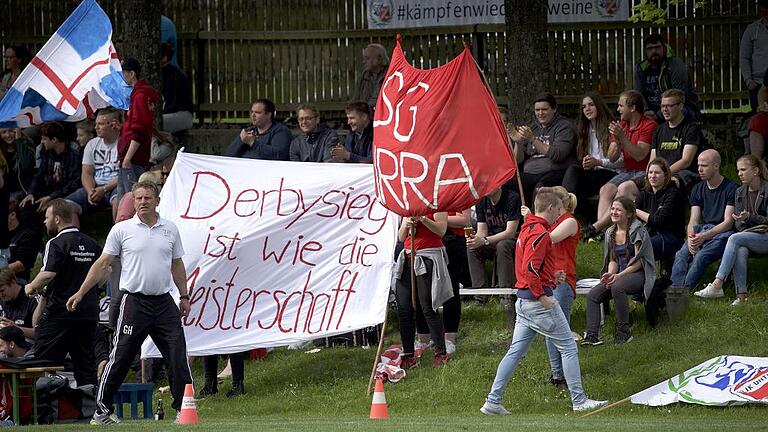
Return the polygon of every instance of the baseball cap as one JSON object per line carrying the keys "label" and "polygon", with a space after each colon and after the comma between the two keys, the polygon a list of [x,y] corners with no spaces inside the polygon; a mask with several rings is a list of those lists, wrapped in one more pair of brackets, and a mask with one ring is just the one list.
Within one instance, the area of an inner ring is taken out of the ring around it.
{"label": "baseball cap", "polygon": [[28,349],[29,345],[21,329],[16,326],[7,326],[0,329],[0,338],[7,342],[14,342],[18,346],[22,348]]}

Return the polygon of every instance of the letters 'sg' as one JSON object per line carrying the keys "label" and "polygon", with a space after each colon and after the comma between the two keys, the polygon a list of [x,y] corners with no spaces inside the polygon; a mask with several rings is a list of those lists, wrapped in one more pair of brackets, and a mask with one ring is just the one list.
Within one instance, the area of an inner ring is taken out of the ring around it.
{"label": "letters 'sg'", "polygon": [[[398,102],[393,112],[392,102],[387,95],[385,91],[395,77],[399,80],[397,89],[398,93],[403,89],[404,83],[403,74],[399,71],[395,71],[392,75],[387,78],[381,90],[383,100],[387,110],[387,117],[383,120],[375,120],[373,124],[374,127],[389,125],[392,121],[394,116],[395,124],[393,130],[393,134],[394,138],[401,142],[408,142],[416,127],[416,117],[418,108],[415,104],[408,108],[412,113],[412,124],[410,130],[407,135],[402,135],[398,130],[400,123],[400,110],[405,100]],[[429,85],[420,81],[414,86],[410,88],[406,91],[406,95],[416,92],[420,87],[425,93],[430,89]]]}

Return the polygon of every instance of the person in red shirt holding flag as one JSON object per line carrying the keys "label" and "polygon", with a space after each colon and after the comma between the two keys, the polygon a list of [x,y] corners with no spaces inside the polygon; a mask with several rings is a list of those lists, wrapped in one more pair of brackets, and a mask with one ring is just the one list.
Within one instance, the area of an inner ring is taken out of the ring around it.
{"label": "person in red shirt holding flag", "polygon": [[549,232],[551,226],[562,214],[562,201],[552,188],[539,188],[534,202],[536,214],[527,216],[520,231],[515,254],[517,299],[516,308],[517,318],[510,347],[499,364],[494,382],[485,403],[479,411],[488,415],[508,415],[509,413],[502,404],[503,393],[518,364],[526,354],[536,334],[542,334],[552,342],[562,358],[564,376],[571,394],[573,410],[577,412],[591,410],[607,404],[607,401],[597,401],[588,398],[583,390],[578,355],[578,349],[570,330],[568,323],[558,302],[552,298],[554,288],[557,284],[555,277],[555,259],[552,253],[552,243]]}
{"label": "person in red shirt holding flag", "polygon": [[120,164],[117,195],[119,200],[123,194],[130,192],[132,187],[137,181],[139,176],[149,168],[150,164],[151,144],[154,128],[155,108],[160,99],[158,91],[149,85],[147,81],[141,78],[141,65],[136,59],[126,58],[122,63],[123,74],[126,82],[133,87],[130,99],[129,109],[125,117],[118,143],[118,157]]}
{"label": "person in red shirt holding flag", "polygon": [[[399,240],[404,242],[404,248],[398,256],[393,282],[396,297],[403,354],[401,368],[408,369],[417,366],[418,358],[414,356],[416,329],[414,319],[414,314],[422,315],[428,327],[434,346],[435,355],[433,365],[441,365],[446,363],[449,357],[446,351],[444,328],[437,309],[454,295],[451,280],[447,267],[447,255],[442,238],[446,232],[448,216],[446,212],[441,212],[426,216],[415,216],[403,218],[398,235]],[[415,297],[412,291],[410,263],[414,259],[415,285],[416,290]],[[408,234],[414,226],[416,234],[412,237]],[[412,244],[415,251],[415,257],[411,255]]]}

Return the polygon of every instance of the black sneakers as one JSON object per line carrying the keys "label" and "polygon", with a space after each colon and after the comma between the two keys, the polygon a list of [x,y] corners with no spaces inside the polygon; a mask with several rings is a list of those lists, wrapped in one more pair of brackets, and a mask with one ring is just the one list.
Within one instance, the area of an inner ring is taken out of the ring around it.
{"label": "black sneakers", "polygon": [[580,345],[585,346],[598,346],[603,344],[603,341],[599,339],[597,335],[590,334],[586,334],[580,344]]}

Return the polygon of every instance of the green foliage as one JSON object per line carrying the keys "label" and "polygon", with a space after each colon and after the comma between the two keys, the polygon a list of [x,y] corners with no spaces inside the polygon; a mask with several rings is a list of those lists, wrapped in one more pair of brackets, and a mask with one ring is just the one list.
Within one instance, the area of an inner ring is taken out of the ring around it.
{"label": "green foliage", "polygon": [[[633,7],[633,13],[628,20],[635,23],[642,22],[651,23],[655,25],[663,25],[667,23],[667,19],[670,6],[676,6],[680,4],[682,0],[668,0],[662,3],[665,7],[659,7],[656,0],[643,0]],[[697,0],[694,4],[694,9],[702,9],[710,0]]]}

